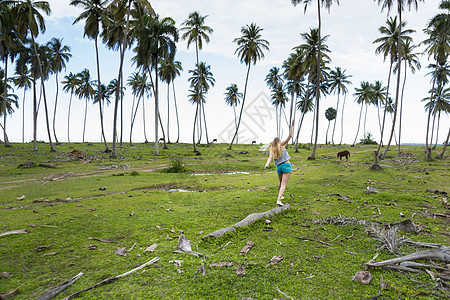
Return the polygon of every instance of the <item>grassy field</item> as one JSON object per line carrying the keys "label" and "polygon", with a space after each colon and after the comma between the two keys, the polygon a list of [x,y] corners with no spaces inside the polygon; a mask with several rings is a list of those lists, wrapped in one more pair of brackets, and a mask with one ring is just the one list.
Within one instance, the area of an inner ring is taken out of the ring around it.
{"label": "grassy field", "polygon": [[[31,144],[16,144],[11,148],[0,147],[0,233],[26,229],[29,233],[0,235],[0,294],[19,289],[13,299],[34,299],[47,290],[68,280],[80,272],[85,275],[55,298],[60,299],[109,277],[124,273],[156,257],[156,263],[107,285],[80,294],[81,299],[264,299],[285,298],[302,299],[362,299],[377,295],[381,275],[391,288],[382,291],[383,299],[413,299],[418,292],[430,299],[449,295],[425,272],[414,274],[382,269],[368,269],[374,279],[367,285],[352,281],[352,276],[379,252],[378,261],[396,257],[387,251],[371,236],[368,221],[388,224],[410,219],[421,231],[417,234],[399,231],[397,235],[415,241],[449,245],[449,211],[443,204],[446,195],[427,192],[428,188],[449,192],[449,162],[445,160],[425,161],[424,147],[403,146],[402,151],[408,155],[399,156],[395,146],[381,162],[383,171],[370,171],[374,146],[323,146],[317,149],[316,161],[306,160],[312,150],[302,149],[299,154],[289,149],[293,170],[283,201],[291,205],[291,209],[270,218],[270,223],[263,219],[219,238],[201,239],[207,234],[236,223],[252,213],[269,211],[275,207],[277,191],[277,175],[274,167],[262,170],[268,155],[259,151],[259,145],[236,145],[231,152],[222,144],[199,147],[202,156],[195,156],[190,145],[172,144],[155,157],[152,144],[125,145],[119,150],[117,159],[109,159],[101,144],[60,144],[56,153],[50,153],[46,144],[39,144],[39,151],[33,152]],[[208,258],[201,258],[185,253],[174,253],[181,229],[191,242],[192,250],[204,254]],[[176,160],[180,161],[188,171],[183,173],[164,173]],[[352,154],[348,161],[337,161],[336,152],[349,149]],[[403,244],[396,255],[403,255],[422,250]],[[239,254],[249,240],[255,244],[246,255]],[[114,253],[117,248],[131,249],[124,257]],[[36,166],[32,168],[18,168],[19,164],[32,161]],[[80,158],[67,155],[75,148],[83,153]],[[368,185],[378,190],[379,194],[366,194]],[[273,256],[283,256],[279,263],[268,263]],[[158,244],[154,252],[144,251],[151,244]],[[236,270],[244,268],[246,275],[237,275]],[[108,243],[93,239],[107,239],[115,242]],[[230,262],[225,266],[214,266],[220,262]]]}

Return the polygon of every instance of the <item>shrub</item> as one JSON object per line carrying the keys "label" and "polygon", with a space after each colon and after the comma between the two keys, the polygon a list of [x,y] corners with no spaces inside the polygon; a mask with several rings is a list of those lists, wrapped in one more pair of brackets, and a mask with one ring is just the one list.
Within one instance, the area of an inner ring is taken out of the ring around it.
{"label": "shrub", "polygon": [[359,144],[367,145],[371,145],[378,144],[375,140],[372,140],[372,134],[369,132],[368,132],[364,134],[364,138],[360,140]]}
{"label": "shrub", "polygon": [[163,172],[168,173],[183,173],[188,172],[188,170],[185,166],[185,165],[181,160],[175,159],[173,161],[172,159],[171,165],[168,169],[164,169]]}

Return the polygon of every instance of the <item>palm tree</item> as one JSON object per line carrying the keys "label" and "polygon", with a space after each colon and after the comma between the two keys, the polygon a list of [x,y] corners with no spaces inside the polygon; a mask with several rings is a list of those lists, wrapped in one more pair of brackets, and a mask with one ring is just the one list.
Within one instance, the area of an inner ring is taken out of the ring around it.
{"label": "palm tree", "polygon": [[353,141],[352,147],[355,145],[358,135],[359,132],[363,107],[368,105],[372,101],[373,97],[373,86],[368,82],[364,81],[360,83],[360,88],[355,88],[355,93],[353,94],[356,98],[356,102],[361,105],[361,110],[360,110],[358,126],[357,131],[354,142]]}
{"label": "palm tree", "polygon": [[[450,26],[450,16],[448,12],[450,9],[450,1],[444,0],[440,3],[439,8],[447,11],[437,15],[431,19],[424,30],[424,31],[428,36],[428,38],[422,42],[427,45],[426,51],[429,59],[432,56],[436,63],[429,66],[434,69],[435,69],[432,75],[432,85],[431,92],[435,91],[435,87],[447,81],[447,77],[445,70],[448,66],[447,60],[449,53],[449,42],[450,36],[449,32]],[[429,131],[431,115],[432,110],[429,110],[427,121],[426,146],[426,153],[427,151],[426,159],[432,159],[431,154],[431,148],[428,144],[432,144],[432,139],[429,141]],[[433,95],[430,96],[432,99]]]}
{"label": "palm tree", "polygon": [[[187,49],[195,41],[196,59],[196,67],[199,66],[199,52],[203,47],[203,41],[209,44],[210,39],[208,34],[212,34],[214,30],[205,24],[205,20],[208,15],[202,17],[198,11],[195,11],[190,14],[188,18],[180,25],[185,26],[180,29],[183,33],[181,37],[183,40],[187,40]],[[195,139],[193,142],[194,152],[196,151]],[[201,106],[203,105],[203,101],[197,102],[197,104]],[[196,107],[197,110],[202,109],[202,107]],[[194,124],[194,133],[195,131],[195,122]],[[201,124],[201,117],[200,119],[200,126]],[[195,117],[194,120],[198,120]],[[208,144],[210,142],[207,140]],[[206,122],[205,127],[206,129]]]}
{"label": "palm tree", "polygon": [[27,71],[16,76],[13,80],[14,83],[17,88],[22,88],[24,91],[22,105],[22,143],[24,143],[24,138],[25,118],[25,101],[26,91],[30,89],[31,89],[33,81],[33,77],[32,79],[27,69]]}
{"label": "palm tree", "polygon": [[[317,54],[316,52],[317,58],[317,62],[321,62],[321,56],[322,52],[321,45],[321,5],[325,6],[329,11],[334,1],[339,5],[339,0],[317,0],[318,24],[318,35]],[[316,82],[315,84],[316,90],[315,94],[316,98],[316,102],[315,106],[316,112],[316,132],[314,146],[312,154],[307,158],[310,160],[315,160],[315,154],[317,145],[319,121],[319,108],[320,94],[319,90],[321,87],[321,76],[316,76]],[[307,7],[313,0],[292,0],[292,4],[296,5],[300,3],[304,3],[305,5],[304,11]],[[316,74],[321,74],[321,63],[318,63],[315,65],[316,69]]]}
{"label": "palm tree", "polygon": [[326,133],[326,144],[328,144],[328,132],[330,125],[331,121],[336,118],[337,112],[337,110],[332,107],[329,107],[325,112],[325,116],[329,122],[328,125]]}
{"label": "palm tree", "polygon": [[53,118],[53,132],[55,139],[56,144],[59,144],[56,134],[56,130],[55,126],[56,120],[56,113],[58,96],[59,86],[58,74],[66,69],[66,63],[72,55],[70,52],[70,47],[66,45],[62,46],[62,39],[52,38],[50,42],[47,43],[47,47],[49,48],[51,56],[51,70],[56,76],[56,89],[55,104]]}
{"label": "palm tree", "polygon": [[[111,16],[118,22],[111,24],[113,28],[108,28],[104,38],[110,39],[110,45],[115,43],[120,53],[120,59],[118,76],[117,81],[120,88],[116,90],[115,99],[113,125],[113,144],[111,154],[112,159],[116,157],[117,118],[119,104],[120,99],[120,91],[123,86],[123,66],[126,49],[131,46],[130,35],[130,18],[133,17],[137,20],[136,24],[141,25],[148,21],[145,20],[151,19],[155,16],[154,11],[148,0],[113,0],[108,6],[109,10],[115,13]],[[133,38],[142,39],[142,37],[137,28],[133,28]],[[117,35],[114,35],[115,29],[116,31]],[[157,139],[155,142],[157,147]],[[147,53],[148,56],[151,53]]]}
{"label": "palm tree", "polygon": [[432,131],[430,141],[434,140],[433,139],[434,130],[437,116],[436,141],[437,145],[438,138],[439,124],[441,112],[448,114],[450,111],[450,88],[444,88],[441,84],[433,91],[429,91],[432,96],[424,98],[422,101],[429,101],[425,105],[425,110],[429,112],[433,117],[432,127]]}
{"label": "palm tree", "polygon": [[245,103],[247,88],[247,86],[251,64],[256,64],[256,62],[264,58],[264,50],[269,50],[269,42],[261,38],[261,33],[263,29],[258,26],[254,23],[250,24],[252,25],[247,25],[241,29],[242,37],[236,38],[233,42],[237,43],[238,47],[235,52],[240,58],[241,63],[244,62],[248,66],[246,78],[242,103],[237,126],[235,133],[227,150],[231,150],[233,144],[238,132],[242,116],[242,114]]}
{"label": "palm tree", "polygon": [[175,88],[173,83],[175,78],[181,74],[182,68],[181,62],[172,60],[166,58],[160,61],[160,77],[162,81],[167,83],[167,102],[168,108],[167,131],[167,135],[168,143],[170,143],[169,130],[170,118],[170,103],[169,99],[170,85],[172,82],[173,89],[175,109],[176,114],[177,126],[177,143],[179,140],[179,123],[177,106],[176,101]]}
{"label": "palm tree", "polygon": [[[18,40],[17,34],[15,28],[15,19],[14,11],[11,10],[12,3],[4,2],[1,6],[0,14],[2,26],[0,33],[0,55],[1,59],[4,63],[5,69],[3,73],[4,77],[1,78],[3,85],[2,89],[4,93],[0,97],[4,98],[2,102],[4,107],[0,107],[0,110],[7,111],[6,104],[7,106],[7,99],[8,95],[7,91],[8,75],[8,60],[14,61],[15,57],[17,56]],[[3,129],[4,133],[5,147],[11,147],[11,146],[7,138],[6,127],[7,114],[4,114],[4,122]]]}
{"label": "palm tree", "polygon": [[[342,70],[340,67],[336,67],[336,69],[330,72],[330,92],[334,92],[337,96],[336,116],[339,110],[339,98],[340,94],[344,94],[344,105],[342,106],[341,129],[341,137],[339,145],[341,145],[342,141],[343,133],[343,122],[344,118],[343,115],[344,113],[345,97],[348,91],[346,84],[347,85],[352,83],[347,79],[353,76],[351,75],[346,75],[345,73],[346,69]],[[332,134],[332,143],[334,146],[334,136],[337,118],[335,116]]]}
{"label": "palm tree", "polygon": [[[401,137],[403,105],[403,101],[404,91],[406,83],[407,74],[408,66],[412,74],[414,74],[416,70],[420,70],[421,66],[420,62],[418,57],[419,53],[413,53],[414,49],[418,47],[412,44],[412,40],[406,40],[404,44],[404,54],[402,60],[404,63],[404,76],[401,94],[400,100],[399,121],[398,144],[398,149],[399,155],[401,152],[400,146],[401,144]],[[398,68],[398,64],[402,62],[398,60],[394,68],[394,72],[396,72]]]}
{"label": "palm tree", "polygon": [[77,75],[79,77],[78,86],[76,90],[76,92],[77,96],[81,99],[85,99],[85,112],[84,116],[83,129],[82,141],[84,144],[85,140],[85,132],[87,115],[88,101],[92,99],[95,95],[95,91],[93,87],[93,82],[90,76],[90,73],[88,69],[85,69]]}
{"label": "palm tree", "polygon": [[[403,51],[403,46],[401,46],[404,40],[402,28],[403,24],[402,17],[402,12],[405,8],[407,6],[409,10],[413,7],[417,10],[418,6],[418,2],[423,2],[424,0],[376,0],[380,6],[381,3],[382,7],[382,10],[387,9],[389,12],[396,2],[397,6],[397,14],[399,22],[398,31],[398,37],[396,40],[396,44],[397,55],[396,60],[401,62],[404,56]],[[401,69],[401,64],[398,64],[396,90],[394,106],[394,113],[390,136],[388,142],[384,151],[380,156],[380,158],[384,158],[389,148],[394,133],[396,122],[398,104],[400,87]],[[382,144],[380,140],[380,145],[378,149],[379,150]]]}
{"label": "palm tree", "polygon": [[307,112],[315,110],[314,109],[314,103],[310,89],[307,89],[302,93],[303,97],[298,103],[297,106],[297,110],[300,110],[301,114],[301,118],[298,126],[296,138],[295,140],[296,148],[295,152],[297,153],[299,152],[298,147],[298,145],[299,135],[304,118]]}
{"label": "palm tree", "polygon": [[70,114],[72,98],[73,94],[76,94],[76,90],[80,83],[79,82],[79,74],[73,74],[71,71],[69,74],[65,76],[63,81],[62,82],[63,86],[63,90],[67,93],[70,93],[70,96],[68,108],[67,123],[68,121],[67,131],[68,141],[70,144]]}
{"label": "palm tree", "polygon": [[[39,11],[41,11],[47,15],[50,15],[51,11],[49,3],[47,1],[35,0],[15,0],[15,5],[13,8],[16,19],[16,29],[19,35],[21,35],[25,39],[29,34],[31,38],[31,42],[37,62],[38,70],[41,80],[41,85],[45,108],[46,116],[47,128],[51,152],[55,152],[56,150],[52,142],[49,123],[48,120],[48,115],[46,95],[44,82],[45,76],[38,52],[35,40],[39,33],[40,32],[45,32],[45,22],[44,18]],[[36,134],[34,134],[33,149],[37,149],[36,142]],[[35,132],[36,130],[36,121],[34,121]],[[37,117],[35,112],[35,118]]]}
{"label": "palm tree", "polygon": [[[234,116],[235,127],[237,127],[236,111],[235,109],[238,104],[240,104],[241,99],[243,98],[243,94],[239,92],[238,87],[237,85],[233,83],[228,87],[226,88],[225,99],[226,104],[232,107],[233,108]],[[236,142],[238,142],[238,137],[236,137]]]}
{"label": "palm tree", "polygon": [[272,92],[271,99],[272,99],[272,103],[276,108],[277,112],[280,106],[280,118],[278,118],[278,114],[276,113],[276,119],[277,135],[280,136],[281,116],[281,109],[280,102],[286,102],[286,96],[283,87],[284,81],[278,67],[272,67],[269,72],[266,76],[265,80],[266,84]]}
{"label": "palm tree", "polygon": [[[141,73],[135,72],[128,78],[128,85],[131,87],[133,96],[133,103],[131,113],[131,117],[130,140],[130,145],[133,145],[132,140],[132,133],[134,126],[134,124],[138,109],[139,105],[145,94],[149,92],[151,88],[151,84],[147,81],[147,77],[146,73]],[[145,110],[144,112],[144,134],[145,132]],[[137,103],[134,109],[135,98],[137,98]],[[145,139],[148,143],[146,136],[145,134]],[[144,108],[144,100],[142,102]]]}
{"label": "palm tree", "polygon": [[158,144],[158,130],[159,108],[159,96],[158,83],[160,75],[159,74],[159,61],[164,57],[174,57],[176,50],[176,43],[178,40],[178,31],[175,26],[175,21],[170,18],[164,18],[160,19],[158,15],[154,17],[146,15],[142,19],[143,25],[136,30],[137,44],[135,49],[136,55],[133,60],[139,65],[137,66],[144,68],[151,76],[150,67],[154,68],[155,74],[155,79],[153,83],[155,103],[155,154],[159,155]]}
{"label": "palm tree", "polygon": [[[4,96],[0,98],[1,103],[0,104],[0,116],[4,115],[4,120],[6,120],[8,114],[12,114],[14,111],[13,105],[15,105],[17,109],[18,107],[18,96],[14,94],[8,92],[8,90],[12,88],[8,82],[4,83],[5,77],[4,73],[6,71],[0,68],[0,94]],[[5,143],[9,143],[5,128],[4,125],[5,127],[6,122],[4,122],[3,127]],[[6,91],[2,90],[6,87]]]}
{"label": "palm tree", "polygon": [[[98,37],[101,31],[102,24],[106,23],[106,5],[109,0],[71,0],[70,5],[78,6],[82,8],[83,12],[74,20],[73,24],[80,22],[81,20],[85,20],[84,32],[84,36],[94,41],[96,58],[97,76],[97,88],[99,89],[102,87],[100,71],[100,63],[98,47]],[[109,152],[111,151],[106,141],[104,130],[102,101],[97,99],[93,102],[99,104],[100,121],[102,138],[105,145],[105,152]],[[96,96],[101,96],[101,91],[97,89]]]}
{"label": "palm tree", "polygon": [[[389,57],[390,64],[388,78],[388,82],[386,90],[386,94],[385,98],[387,98],[389,94],[390,84],[391,80],[391,76],[395,62],[398,61],[398,44],[401,37],[402,40],[401,45],[412,39],[408,35],[415,31],[411,30],[405,30],[400,34],[401,27],[397,22],[397,16],[393,17],[395,18],[390,17],[387,21],[385,26],[380,26],[379,31],[383,36],[375,40],[373,43],[380,43],[380,45],[376,48],[375,52],[378,54],[383,54],[384,60]],[[384,126],[385,126],[386,112],[384,110],[382,123],[381,128],[381,134],[379,146],[376,152],[379,152],[383,144]],[[403,21],[402,25],[406,27],[406,22]]]}
{"label": "palm tree", "polygon": [[[190,85],[194,90],[198,91],[197,94],[202,95],[195,98],[202,99],[201,103],[197,103],[198,105],[197,109],[196,116],[202,111],[203,104],[206,100],[205,96],[208,92],[210,88],[214,86],[215,80],[211,71],[210,72],[211,67],[203,62],[199,62],[201,63],[195,67],[197,68],[193,70],[189,70],[189,73],[193,75],[189,79]],[[193,132],[194,140],[195,142],[195,125],[197,120],[195,117],[194,122],[194,127]],[[206,127],[206,121],[205,124],[205,130],[207,130]],[[197,117],[201,119],[201,116]],[[207,137],[207,131],[206,134]],[[209,141],[206,142],[209,143]]]}
{"label": "palm tree", "polygon": [[385,104],[387,87],[383,86],[382,82],[377,80],[373,86],[372,85],[373,94],[373,98],[371,102],[371,104],[375,105],[377,107],[378,123],[379,123],[380,135],[382,132],[382,128],[380,116],[380,107],[383,107]]}
{"label": "palm tree", "polygon": [[271,95],[272,103],[278,111],[277,120],[277,135],[281,137],[281,113],[283,110],[285,106],[285,104],[288,100],[284,90],[283,84],[280,83],[272,88],[272,93]]}

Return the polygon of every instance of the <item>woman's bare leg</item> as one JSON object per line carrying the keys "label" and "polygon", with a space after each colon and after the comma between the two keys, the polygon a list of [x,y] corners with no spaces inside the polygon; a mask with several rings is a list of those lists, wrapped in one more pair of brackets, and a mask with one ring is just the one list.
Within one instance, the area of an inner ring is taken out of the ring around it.
{"label": "woman's bare leg", "polygon": [[279,187],[279,191],[277,200],[277,204],[283,205],[281,202],[281,198],[283,195],[288,181],[291,173],[283,173],[281,177],[281,181]]}

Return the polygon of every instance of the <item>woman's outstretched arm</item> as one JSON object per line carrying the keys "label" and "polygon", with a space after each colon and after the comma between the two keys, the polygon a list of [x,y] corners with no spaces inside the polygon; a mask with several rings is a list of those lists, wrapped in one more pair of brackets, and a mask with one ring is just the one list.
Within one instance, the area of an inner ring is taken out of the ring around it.
{"label": "woman's outstretched arm", "polygon": [[270,154],[269,158],[268,158],[264,168],[265,169],[269,166],[273,158],[272,154],[271,156]]}
{"label": "woman's outstretched arm", "polygon": [[292,123],[290,128],[289,135],[286,140],[285,140],[280,144],[283,146],[287,144],[291,138],[293,133],[293,128],[295,120],[292,120]]}

